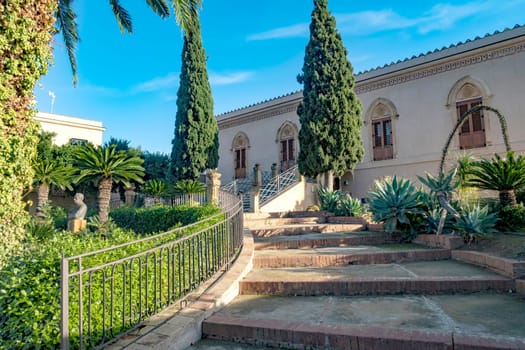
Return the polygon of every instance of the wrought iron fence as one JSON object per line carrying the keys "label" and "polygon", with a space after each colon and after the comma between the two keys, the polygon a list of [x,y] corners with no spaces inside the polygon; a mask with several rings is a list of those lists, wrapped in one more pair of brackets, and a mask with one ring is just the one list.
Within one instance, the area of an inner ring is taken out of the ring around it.
{"label": "wrought iron fence", "polygon": [[223,210],[221,214],[190,225],[128,243],[72,257],[64,257],[61,261],[61,349],[83,349],[100,348],[118,336],[138,326],[144,319],[181,300],[217,272],[227,267],[237,255],[242,245],[243,216],[241,200],[233,194],[219,191],[219,204]]}

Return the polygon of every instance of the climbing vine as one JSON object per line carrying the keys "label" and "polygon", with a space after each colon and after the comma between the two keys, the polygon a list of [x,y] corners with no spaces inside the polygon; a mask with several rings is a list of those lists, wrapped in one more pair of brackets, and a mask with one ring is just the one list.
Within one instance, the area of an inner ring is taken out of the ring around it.
{"label": "climbing vine", "polygon": [[10,0],[0,2],[0,74],[0,168],[2,172],[0,179],[0,266],[7,255],[13,250],[23,237],[25,224],[28,218],[22,199],[23,190],[30,186],[33,174],[32,165],[36,152],[38,125],[34,119],[33,90],[37,81],[47,70],[52,57],[51,39],[54,32],[55,13],[57,4],[56,0]]}

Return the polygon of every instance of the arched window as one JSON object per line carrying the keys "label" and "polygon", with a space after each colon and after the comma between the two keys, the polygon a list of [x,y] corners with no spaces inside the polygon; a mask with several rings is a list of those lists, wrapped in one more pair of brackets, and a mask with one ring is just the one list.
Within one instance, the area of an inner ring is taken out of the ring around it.
{"label": "arched window", "polygon": [[233,141],[232,147],[234,159],[234,174],[235,178],[245,178],[247,175],[247,159],[246,161],[247,154],[247,150],[249,146],[249,141],[246,135],[241,132],[236,135]]}
{"label": "arched window", "polygon": [[389,101],[385,99],[378,99],[372,104],[367,117],[370,121],[371,127],[373,158],[374,161],[386,160],[387,159],[393,159],[394,153],[393,116],[397,116],[397,112],[393,104]]}
{"label": "arched window", "polygon": [[296,164],[296,158],[297,154],[296,151],[297,133],[298,135],[297,127],[291,122],[287,121],[279,128],[278,132],[278,136],[277,140],[279,144],[280,156],[280,168],[281,172],[286,170],[292,167]]}
{"label": "arched window", "polygon": [[[484,147],[486,146],[485,123],[482,109],[476,113],[470,114],[461,126],[459,133],[459,145],[460,149],[466,149]],[[480,89],[473,84],[467,82],[463,84],[456,94],[456,103],[457,117],[458,119],[467,111],[471,108],[482,104],[482,95]]]}

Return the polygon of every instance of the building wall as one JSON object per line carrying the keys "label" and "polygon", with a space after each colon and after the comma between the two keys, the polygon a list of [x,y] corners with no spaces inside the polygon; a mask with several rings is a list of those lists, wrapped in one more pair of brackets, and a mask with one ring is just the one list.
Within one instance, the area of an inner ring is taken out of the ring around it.
{"label": "building wall", "polygon": [[[342,189],[358,198],[366,197],[375,180],[387,176],[396,175],[415,180],[417,175],[437,172],[442,149],[457,120],[456,99],[458,90],[468,82],[480,90],[483,104],[496,108],[506,117],[511,145],[516,152],[525,153],[525,101],[523,97],[525,76],[525,26],[472,41],[356,75],[356,91],[363,104],[363,125],[362,134],[365,150],[365,158],[354,170],[341,178]],[[287,120],[299,126],[296,108],[302,97],[302,93],[299,92],[218,116],[220,145],[220,158],[219,171],[223,173],[224,183],[233,178],[234,158],[231,141],[239,133],[244,132],[250,140],[247,159],[250,173],[255,163],[260,163],[263,170],[269,170],[272,163],[279,161],[279,144],[275,141],[279,127]],[[372,112],[378,103],[386,104],[391,115],[394,149],[392,159],[374,161],[372,155]],[[447,162],[450,166],[460,154],[465,152],[478,156],[490,157],[496,152],[505,152],[499,123],[494,113],[486,111],[484,115],[486,147],[470,149],[466,151],[459,150],[459,135],[454,137],[450,146]]]}
{"label": "building wall", "polygon": [[95,145],[101,145],[104,129],[102,122],[91,120],[54,114],[41,112],[38,112],[35,118],[41,125],[43,131],[56,133],[54,140],[55,145],[61,145],[69,143],[73,140],[87,141]]}

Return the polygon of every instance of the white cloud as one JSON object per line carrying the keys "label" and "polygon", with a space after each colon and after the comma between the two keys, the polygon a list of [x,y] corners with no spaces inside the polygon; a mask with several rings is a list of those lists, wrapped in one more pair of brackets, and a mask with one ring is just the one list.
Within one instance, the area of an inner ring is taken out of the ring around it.
{"label": "white cloud", "polygon": [[271,30],[251,35],[247,37],[248,42],[249,41],[263,40],[274,39],[286,38],[297,37],[307,37],[309,32],[309,23],[301,23],[299,24],[293,25],[285,27],[276,28]]}
{"label": "white cloud", "polygon": [[[410,18],[403,16],[391,9],[385,9],[377,11],[365,11],[353,13],[346,13],[334,14],[337,21],[338,30],[343,34],[364,35],[396,29],[415,28],[422,34],[437,30],[449,29],[455,25],[458,21],[481,12],[489,10],[498,6],[495,0],[486,0],[484,1],[474,1],[466,4],[458,5],[454,5],[446,3],[441,3],[437,4],[417,18]],[[246,40],[265,40],[308,36],[309,24],[305,23],[300,23],[290,26],[277,28],[267,31],[250,35]],[[519,4],[525,0],[512,0]]]}
{"label": "white cloud", "polygon": [[424,34],[434,30],[439,30],[448,29],[454,26],[456,22],[480,12],[489,9],[490,7],[488,2],[473,2],[462,5],[438,4],[433,7],[421,17],[417,26],[420,33]]}
{"label": "white cloud", "polygon": [[151,92],[161,90],[167,88],[171,88],[176,86],[179,80],[179,74],[173,72],[166,75],[167,76],[157,77],[152,79],[135,85],[131,88],[131,92],[134,93],[147,92]]}
{"label": "white cloud", "polygon": [[246,81],[253,76],[253,72],[245,71],[241,71],[243,72],[238,72],[226,74],[218,73],[214,72],[210,72],[209,76],[210,84],[213,85],[227,85],[234,84]]}

